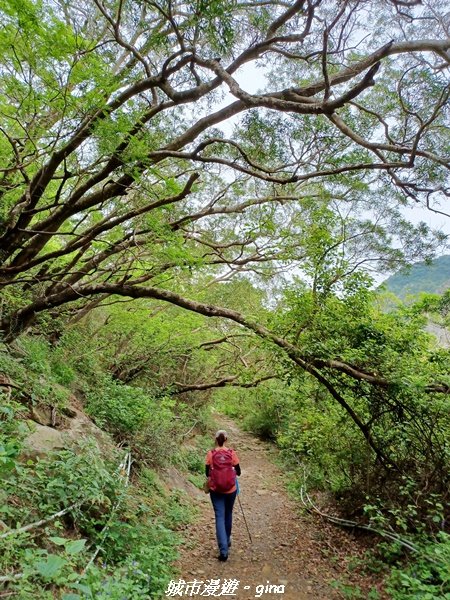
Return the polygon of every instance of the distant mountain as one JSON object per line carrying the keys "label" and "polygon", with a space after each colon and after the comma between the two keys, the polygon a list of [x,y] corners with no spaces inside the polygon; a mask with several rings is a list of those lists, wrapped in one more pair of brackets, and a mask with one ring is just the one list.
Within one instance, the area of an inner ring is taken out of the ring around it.
{"label": "distant mountain", "polygon": [[423,292],[441,294],[450,287],[450,254],[434,259],[430,265],[424,262],[416,263],[407,270],[402,270],[391,276],[383,282],[382,286],[403,300],[409,295],[416,294]]}

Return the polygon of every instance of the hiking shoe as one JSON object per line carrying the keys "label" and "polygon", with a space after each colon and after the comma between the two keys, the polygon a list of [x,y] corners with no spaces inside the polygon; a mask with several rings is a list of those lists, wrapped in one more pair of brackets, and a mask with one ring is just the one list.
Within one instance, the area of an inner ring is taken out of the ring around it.
{"label": "hiking shoe", "polygon": [[218,556],[218,560],[222,562],[224,562],[228,560],[228,555],[221,554]]}

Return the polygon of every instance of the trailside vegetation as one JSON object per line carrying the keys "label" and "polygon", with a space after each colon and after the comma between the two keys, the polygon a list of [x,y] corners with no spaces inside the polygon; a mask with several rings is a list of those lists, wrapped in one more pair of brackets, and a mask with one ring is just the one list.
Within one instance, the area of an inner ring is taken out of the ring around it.
{"label": "trailside vegetation", "polygon": [[[1,347],[0,470],[2,485],[0,492],[0,587],[5,593],[22,598],[108,599],[161,597],[174,573],[172,565],[182,540],[181,531],[192,519],[195,510],[188,495],[169,486],[164,477],[164,468],[177,468],[198,488],[203,482],[204,467],[198,451],[183,444],[195,426],[199,442],[209,418],[201,408],[178,407],[165,391],[154,386],[121,383],[114,375],[107,357],[99,352],[99,340],[92,336],[92,322],[71,330],[54,346],[42,336],[24,337],[12,348]],[[29,442],[30,436],[41,431],[47,414],[55,431],[63,435],[70,427],[70,417],[81,401],[92,419],[108,433],[79,430],[76,436],[51,450],[44,445],[39,449]]]}
{"label": "trailside vegetation", "polygon": [[[448,197],[448,117],[450,42],[445,8],[439,0],[299,0],[211,1],[143,0],[5,0],[0,8],[0,295],[2,430],[0,461],[8,483],[2,493],[7,510],[0,524],[7,532],[31,516],[38,521],[81,500],[63,464],[69,462],[87,489],[88,509],[68,523],[54,522],[45,543],[28,533],[9,549],[4,581],[28,594],[41,581],[44,599],[69,580],[82,586],[85,547],[111,543],[106,565],[127,568],[130,556],[113,556],[128,534],[141,540],[142,526],[123,507],[114,544],[99,535],[110,506],[127,507],[112,466],[86,448],[24,466],[20,458],[27,419],[40,404],[50,410],[52,427],[75,396],[95,422],[130,451],[138,471],[178,461],[184,434],[204,425],[211,396],[236,415],[245,414],[249,427],[277,441],[306,477],[307,484],[333,493],[345,514],[383,523],[408,536],[420,536],[424,556],[439,555],[428,570],[421,561],[412,573],[400,570],[392,580],[394,598],[411,589],[418,596],[449,587],[440,563],[448,550],[450,354],[422,330],[431,313],[448,324],[448,294],[384,311],[386,305],[372,290],[372,275],[432,257],[447,244],[446,234],[406,218],[404,207],[420,207],[447,217],[444,203]],[[150,571],[163,574],[166,549],[143,551],[147,586],[160,594],[161,581],[147,579]],[[34,479],[43,483],[43,513],[12,488],[34,489]],[[92,563],[90,593],[101,595],[100,557]],[[74,546],[57,535],[60,527],[75,531]],[[105,489],[90,488],[95,479],[105,481]],[[59,498],[53,486],[66,490],[67,498]],[[133,502],[146,504],[137,489]],[[188,459],[195,480],[198,464]],[[10,570],[15,559],[25,570]]]}

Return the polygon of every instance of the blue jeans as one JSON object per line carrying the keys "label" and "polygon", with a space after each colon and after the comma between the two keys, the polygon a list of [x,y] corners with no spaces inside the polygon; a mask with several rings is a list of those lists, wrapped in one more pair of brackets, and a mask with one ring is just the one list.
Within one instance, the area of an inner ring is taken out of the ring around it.
{"label": "blue jeans", "polygon": [[216,534],[220,554],[227,556],[228,554],[228,545],[230,541],[232,526],[232,512],[237,492],[235,491],[231,493],[219,493],[211,491],[210,495],[215,514]]}

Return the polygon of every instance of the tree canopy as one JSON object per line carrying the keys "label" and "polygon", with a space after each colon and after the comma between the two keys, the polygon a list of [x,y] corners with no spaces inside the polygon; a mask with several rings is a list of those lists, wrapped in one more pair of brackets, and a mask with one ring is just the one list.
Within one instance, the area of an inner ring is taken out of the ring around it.
{"label": "tree canopy", "polygon": [[[336,2],[228,2],[72,1],[8,2],[2,6],[1,129],[1,285],[6,294],[13,291],[19,302],[3,317],[2,328],[9,339],[17,335],[37,312],[63,302],[96,294],[107,295],[131,285],[169,288],[176,294],[180,271],[212,273],[218,280],[249,271],[264,277],[279,270],[302,267],[307,248],[316,243],[316,252],[326,254],[326,244],[340,246],[343,258],[337,278],[360,263],[387,264],[431,252],[432,236],[425,226],[409,226],[397,208],[402,204],[420,202],[437,211],[446,194],[448,84],[446,79],[450,42],[439,2],[370,1]],[[241,70],[250,64],[261,77],[261,90],[252,94],[238,81]],[[329,240],[319,239],[312,229],[328,218]],[[234,125],[225,133],[224,125],[232,116]]]}

